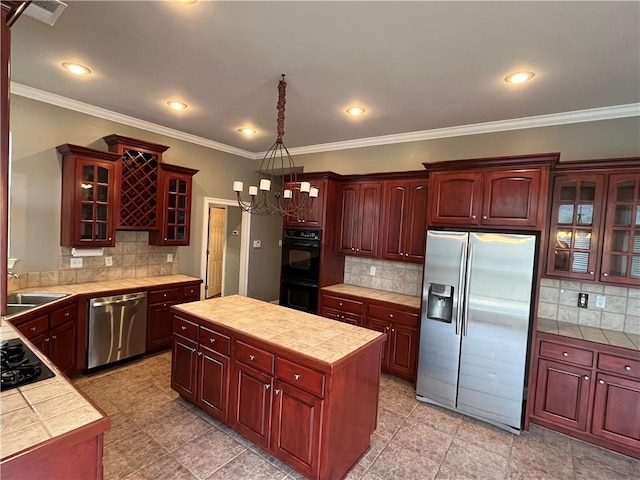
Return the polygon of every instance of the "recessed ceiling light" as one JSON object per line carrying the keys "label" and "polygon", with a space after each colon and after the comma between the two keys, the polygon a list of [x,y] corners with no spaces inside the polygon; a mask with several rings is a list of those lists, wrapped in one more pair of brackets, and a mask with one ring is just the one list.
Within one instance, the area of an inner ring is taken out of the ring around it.
{"label": "recessed ceiling light", "polygon": [[238,131],[248,136],[255,134],[256,132],[255,130],[251,128],[246,127],[244,128],[239,128]]}
{"label": "recessed ceiling light", "polygon": [[361,107],[353,106],[355,107],[351,107],[346,110],[347,113],[353,116],[358,116],[362,114],[366,111],[363,107]]}
{"label": "recessed ceiling light", "polygon": [[63,62],[62,65],[63,68],[76,75],[87,75],[91,74],[91,70],[88,68],[82,65],[70,62]]}
{"label": "recessed ceiling light", "polygon": [[177,110],[183,110],[187,108],[187,104],[182,102],[176,101],[167,101],[167,103],[172,109]]}
{"label": "recessed ceiling light", "polygon": [[521,72],[516,72],[509,75],[504,78],[505,82],[513,84],[518,84],[523,83],[531,79],[535,76],[535,73],[530,71],[525,71]]}
{"label": "recessed ceiling light", "polygon": [[172,0],[176,3],[184,4],[185,5],[189,5],[194,4],[198,1],[196,0]]}

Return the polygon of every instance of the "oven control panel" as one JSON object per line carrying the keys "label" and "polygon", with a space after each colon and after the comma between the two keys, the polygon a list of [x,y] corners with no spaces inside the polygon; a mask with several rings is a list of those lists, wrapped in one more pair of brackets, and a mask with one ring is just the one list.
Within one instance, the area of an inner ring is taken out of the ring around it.
{"label": "oven control panel", "polygon": [[283,235],[284,239],[299,239],[310,240],[321,241],[321,230],[299,229],[285,229]]}

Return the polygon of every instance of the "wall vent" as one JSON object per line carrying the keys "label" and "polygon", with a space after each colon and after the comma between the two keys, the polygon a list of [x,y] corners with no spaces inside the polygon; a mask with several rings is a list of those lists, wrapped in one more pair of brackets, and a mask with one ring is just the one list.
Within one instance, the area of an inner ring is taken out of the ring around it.
{"label": "wall vent", "polygon": [[37,0],[30,3],[24,12],[28,16],[47,24],[53,26],[68,5],[59,0]]}

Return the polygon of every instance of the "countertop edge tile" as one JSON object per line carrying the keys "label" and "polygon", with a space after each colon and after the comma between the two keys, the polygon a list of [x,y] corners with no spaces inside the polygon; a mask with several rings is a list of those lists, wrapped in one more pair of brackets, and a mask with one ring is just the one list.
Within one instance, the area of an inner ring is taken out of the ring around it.
{"label": "countertop edge tile", "polygon": [[587,326],[539,317],[536,331],[571,338],[575,338],[595,343],[633,350],[640,350],[640,345],[637,336],[620,331]]}

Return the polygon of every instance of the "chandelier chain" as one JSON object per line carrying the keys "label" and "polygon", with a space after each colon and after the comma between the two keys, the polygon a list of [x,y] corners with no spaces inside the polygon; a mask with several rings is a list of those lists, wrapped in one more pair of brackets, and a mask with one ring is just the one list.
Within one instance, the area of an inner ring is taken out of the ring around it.
{"label": "chandelier chain", "polygon": [[282,143],[282,138],[284,135],[285,106],[286,102],[286,83],[284,80],[285,76],[286,75],[282,74],[282,78],[279,82],[278,87],[278,96],[277,109],[278,113],[277,120],[277,141]]}

